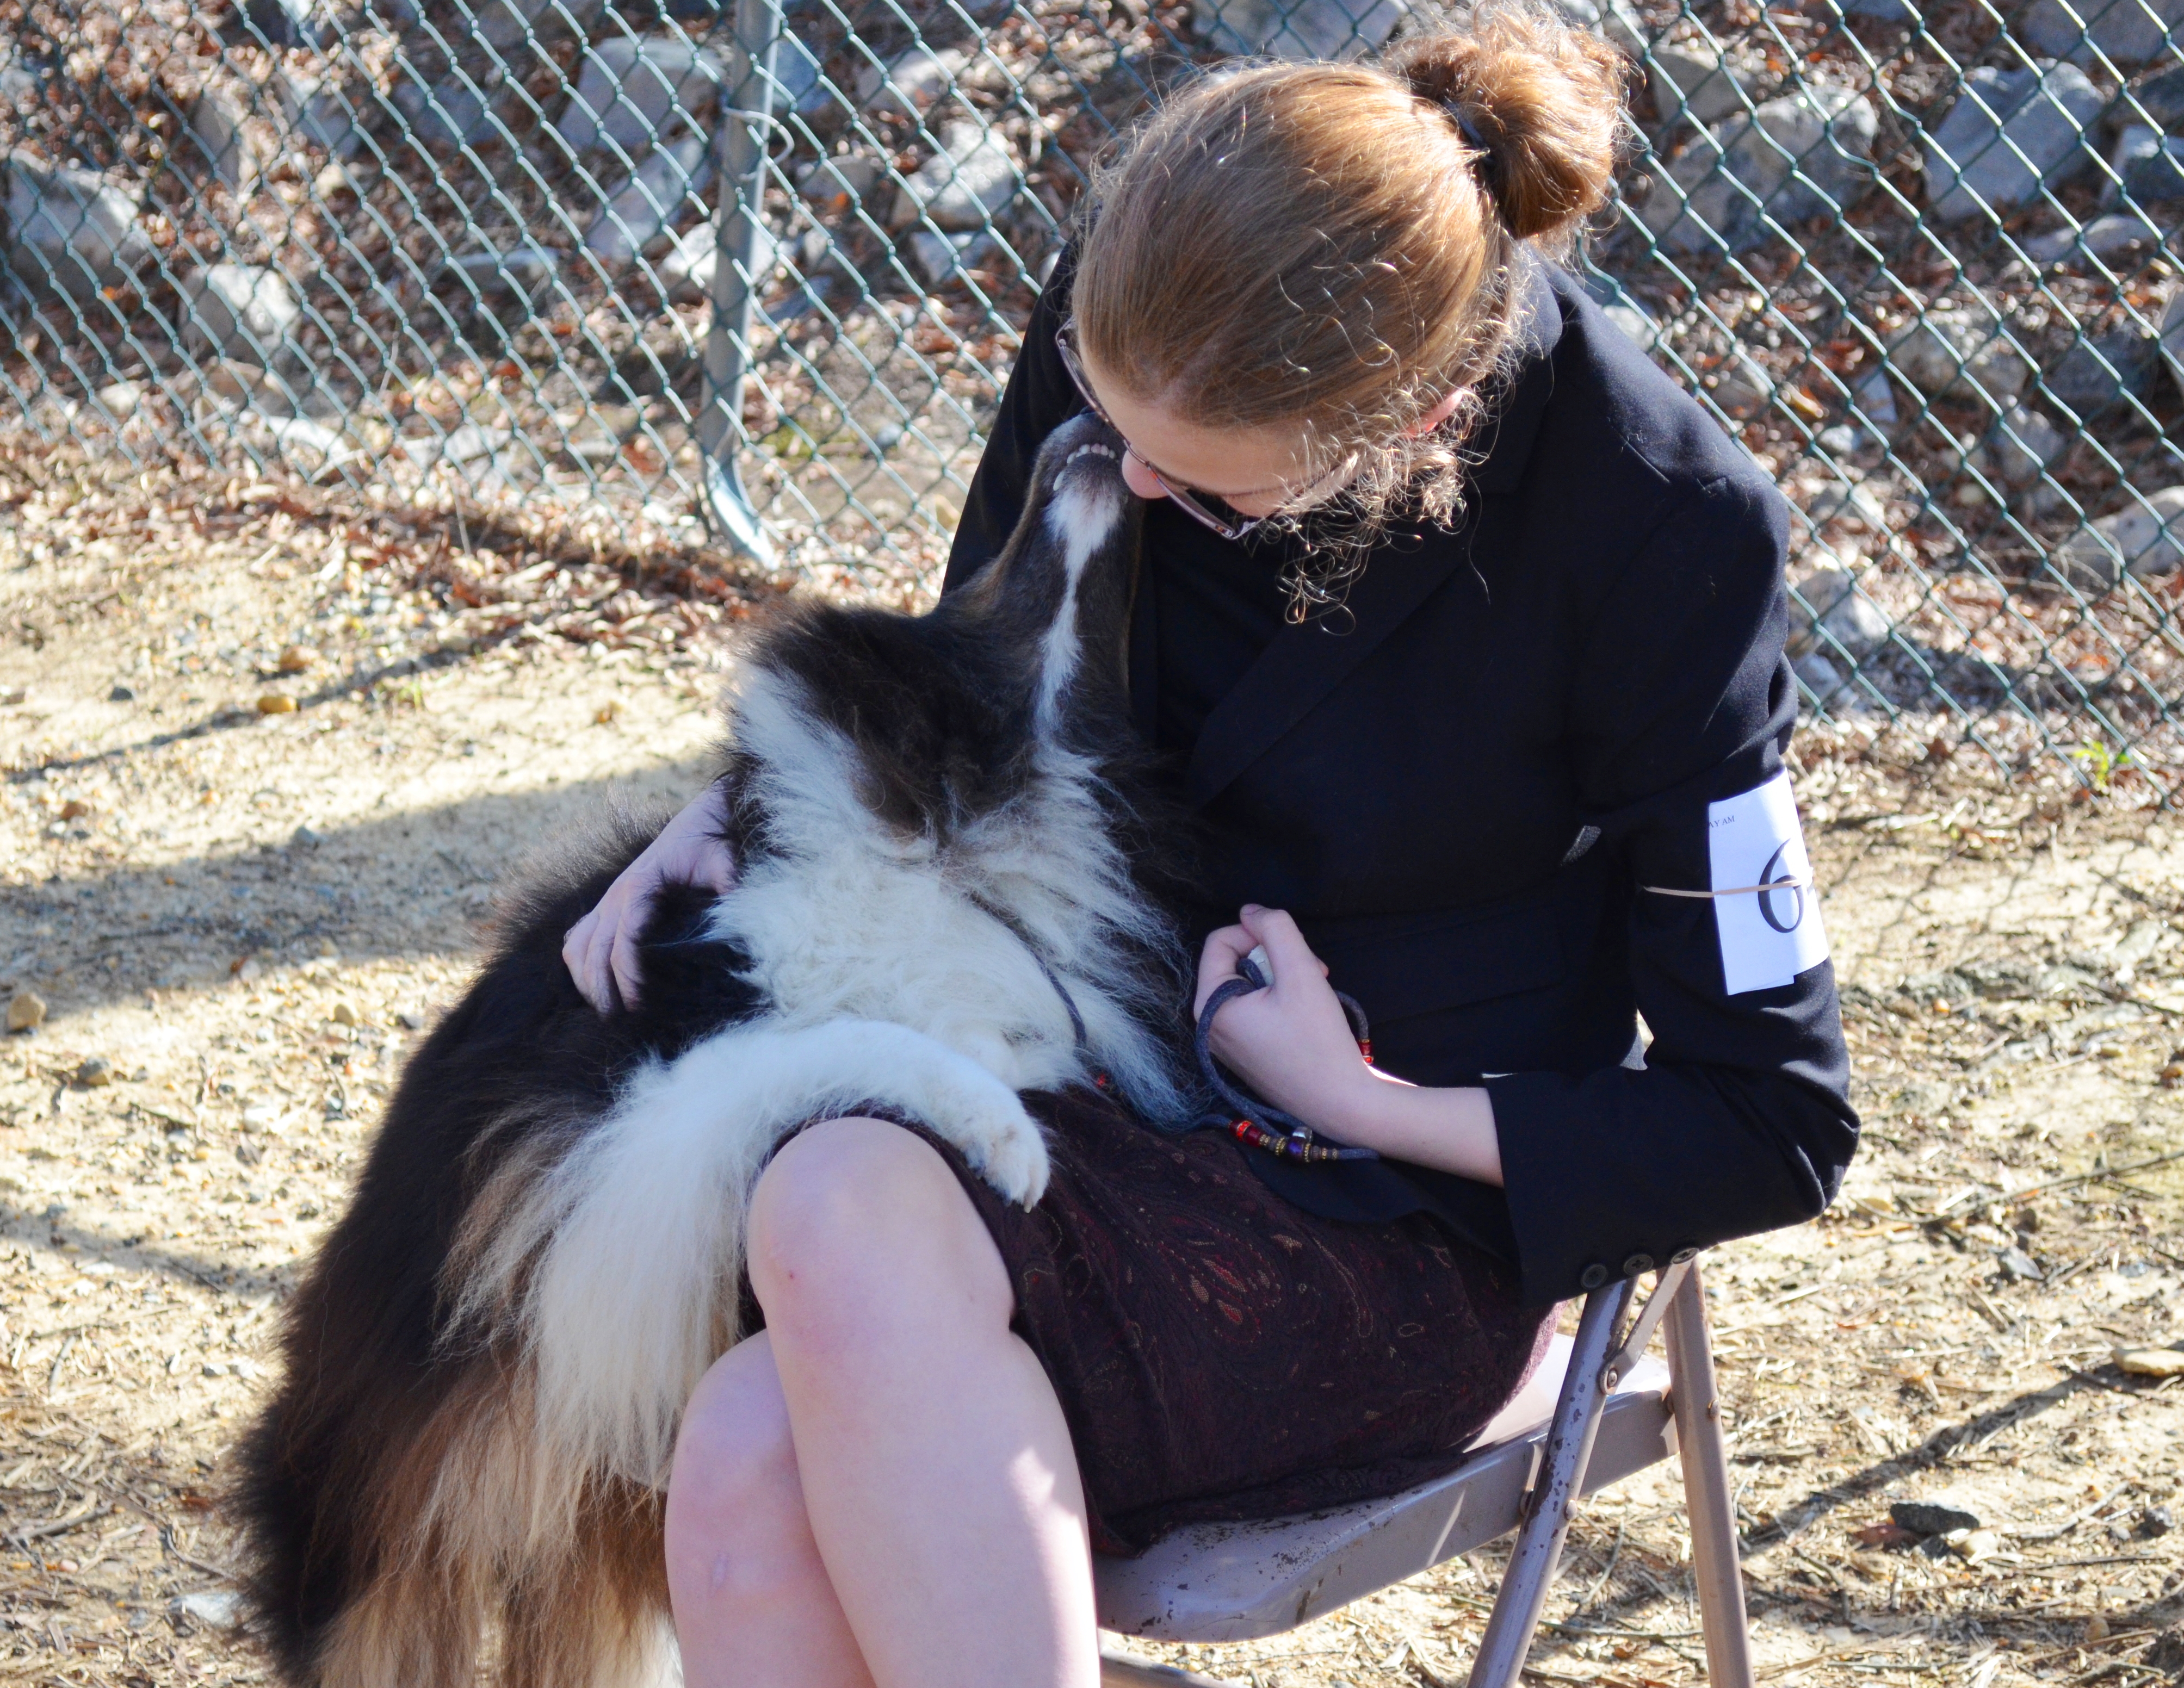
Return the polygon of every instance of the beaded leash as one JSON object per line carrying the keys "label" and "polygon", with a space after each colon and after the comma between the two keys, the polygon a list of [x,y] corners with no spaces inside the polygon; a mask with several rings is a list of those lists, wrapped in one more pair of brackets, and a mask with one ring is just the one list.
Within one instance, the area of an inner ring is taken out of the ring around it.
{"label": "beaded leash", "polygon": [[[1212,1091],[1237,1115],[1231,1122],[1212,1115],[1240,1141],[1279,1157],[1310,1163],[1379,1159],[1375,1150],[1321,1142],[1309,1126],[1294,1116],[1251,1097],[1229,1083],[1211,1052],[1210,1037],[1215,1016],[1229,1001],[1267,987],[1270,980],[1251,956],[1239,961],[1239,976],[1221,984],[1209,997],[1198,1019],[1195,1048],[1201,1074]],[[1343,1008],[1364,1060],[1370,1065],[1373,1058],[1369,1029],[1362,1008],[1352,997],[1338,990],[1334,994]]]}

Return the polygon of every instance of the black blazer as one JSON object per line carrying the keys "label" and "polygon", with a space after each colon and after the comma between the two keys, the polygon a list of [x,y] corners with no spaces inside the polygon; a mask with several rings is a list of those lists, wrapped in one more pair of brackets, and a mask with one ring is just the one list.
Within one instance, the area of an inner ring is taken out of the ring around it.
{"label": "black blazer", "polygon": [[[1781,988],[1727,995],[1711,902],[1638,892],[1637,886],[1708,886],[1707,804],[1754,789],[1776,773],[1795,719],[1796,691],[1785,657],[1786,508],[1759,469],[1560,272],[1541,266],[1529,282],[1530,347],[1502,403],[1457,525],[1393,529],[1349,594],[1349,629],[1286,625],[1213,710],[1178,779],[1203,826],[1201,926],[1228,921],[1245,900],[1286,908],[1373,1021],[1377,1059],[1389,1071],[1429,1086],[1486,1085],[1496,1120],[1507,1192],[1390,1161],[1303,1167],[1247,1152],[1256,1172],[1293,1202],[1328,1216],[1372,1220],[1424,1209],[1519,1267],[1528,1301],[1555,1300],[1720,1241],[1813,1218],[1833,1198],[1858,1140],[1832,971],[1825,962]],[[1065,262],[1034,313],[953,545],[949,587],[996,554],[1014,525],[1039,442],[1082,404],[1053,347],[1071,276]],[[1145,524],[1148,562],[1175,568],[1223,541],[1157,502]],[[1132,643],[1133,710],[1150,738],[1154,597],[1143,592]],[[1636,1056],[1641,1013],[1652,1042]]]}

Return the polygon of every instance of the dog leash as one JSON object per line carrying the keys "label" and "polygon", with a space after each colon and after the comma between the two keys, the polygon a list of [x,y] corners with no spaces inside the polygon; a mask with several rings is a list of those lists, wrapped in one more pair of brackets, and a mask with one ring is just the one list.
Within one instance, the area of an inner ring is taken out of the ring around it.
{"label": "dog leash", "polygon": [[[1267,987],[1270,981],[1248,955],[1238,963],[1239,976],[1222,983],[1209,997],[1198,1019],[1195,1044],[1199,1069],[1211,1090],[1234,1111],[1234,1118],[1213,1113],[1204,1123],[1227,1128],[1239,1141],[1281,1158],[1311,1163],[1376,1160],[1381,1157],[1372,1149],[1318,1141],[1312,1128],[1294,1116],[1249,1096],[1229,1082],[1211,1051],[1210,1036],[1216,1015],[1228,1002]],[[1347,993],[1335,991],[1365,1062],[1372,1062],[1369,1026],[1361,1004]]]}
{"label": "dog leash", "polygon": [[963,894],[967,901],[1011,933],[1024,948],[1060,998],[1072,1025],[1077,1048],[1081,1052],[1089,1047],[1089,1029],[1069,990],[1026,930],[1014,917],[975,892],[966,890]]}

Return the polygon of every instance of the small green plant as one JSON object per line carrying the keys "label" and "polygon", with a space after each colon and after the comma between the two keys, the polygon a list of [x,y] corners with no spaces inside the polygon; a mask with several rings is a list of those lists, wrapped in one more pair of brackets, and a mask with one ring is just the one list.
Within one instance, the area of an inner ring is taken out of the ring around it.
{"label": "small green plant", "polygon": [[2086,769],[2093,790],[2101,794],[2108,793],[2113,778],[2125,770],[2137,766],[2129,748],[2114,748],[2100,738],[2089,739],[2078,749],[2070,752],[2070,759],[2080,763]]}

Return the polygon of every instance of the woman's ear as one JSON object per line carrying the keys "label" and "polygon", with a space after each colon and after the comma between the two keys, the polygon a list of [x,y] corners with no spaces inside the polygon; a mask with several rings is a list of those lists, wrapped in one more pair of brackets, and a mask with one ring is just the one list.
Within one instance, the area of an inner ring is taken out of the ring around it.
{"label": "woman's ear", "polygon": [[1430,410],[1404,430],[1405,437],[1418,437],[1429,433],[1449,419],[1459,403],[1462,394],[1459,389],[1452,391]]}

